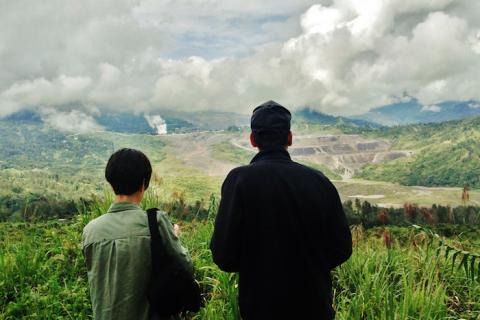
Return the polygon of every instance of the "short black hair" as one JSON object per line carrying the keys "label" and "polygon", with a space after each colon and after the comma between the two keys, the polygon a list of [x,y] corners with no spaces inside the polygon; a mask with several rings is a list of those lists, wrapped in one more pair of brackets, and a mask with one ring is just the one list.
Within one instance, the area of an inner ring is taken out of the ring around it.
{"label": "short black hair", "polygon": [[125,148],[119,150],[112,154],[107,164],[105,172],[105,177],[112,187],[116,195],[131,195],[140,190],[142,186],[146,189],[148,189],[152,173],[152,166],[147,156],[140,151],[133,149]]}
{"label": "short black hair", "polygon": [[253,132],[254,138],[257,145],[259,149],[263,150],[286,147],[288,145],[288,141],[289,131],[281,130],[283,131],[275,131],[267,132],[269,131],[257,132]]}

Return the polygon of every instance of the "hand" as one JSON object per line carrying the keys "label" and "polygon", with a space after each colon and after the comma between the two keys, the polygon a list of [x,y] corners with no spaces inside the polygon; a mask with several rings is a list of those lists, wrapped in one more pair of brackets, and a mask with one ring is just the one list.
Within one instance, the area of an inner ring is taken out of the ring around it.
{"label": "hand", "polygon": [[174,224],[174,232],[175,236],[179,237],[177,236],[179,236],[181,232],[180,227],[178,224]]}

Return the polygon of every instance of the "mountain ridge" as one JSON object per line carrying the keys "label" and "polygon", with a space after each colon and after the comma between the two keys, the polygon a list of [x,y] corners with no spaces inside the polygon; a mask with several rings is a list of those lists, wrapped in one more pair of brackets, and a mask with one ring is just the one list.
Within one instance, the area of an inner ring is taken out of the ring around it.
{"label": "mountain ridge", "polygon": [[305,107],[294,112],[293,115],[293,123],[300,123],[304,122],[309,123],[315,123],[325,125],[343,125],[357,127],[377,128],[382,126],[377,123],[362,119],[354,119],[347,117],[330,115],[319,111],[314,110],[309,107]]}
{"label": "mountain ridge", "polygon": [[412,98],[411,100],[403,102],[394,103],[387,105],[374,108],[363,114],[349,117],[353,119],[372,121],[386,126],[403,125],[421,123],[435,123],[454,120],[459,120],[474,116],[480,116],[480,102],[474,100],[460,101],[446,101],[431,105],[423,105],[416,99]]}

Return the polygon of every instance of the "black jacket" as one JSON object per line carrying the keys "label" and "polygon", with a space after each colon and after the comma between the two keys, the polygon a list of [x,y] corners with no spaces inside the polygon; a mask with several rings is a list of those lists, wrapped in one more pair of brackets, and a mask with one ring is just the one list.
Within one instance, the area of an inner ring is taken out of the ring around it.
{"label": "black jacket", "polygon": [[332,306],[332,286],[330,271],[350,257],[352,248],[351,235],[337,190],[329,180],[320,172],[292,161],[287,151],[279,149],[259,152],[249,165],[233,169],[228,175],[222,187],[222,196],[211,244],[211,249],[214,261],[222,270],[229,272],[239,272],[239,303],[243,319],[334,319],[334,312]]}

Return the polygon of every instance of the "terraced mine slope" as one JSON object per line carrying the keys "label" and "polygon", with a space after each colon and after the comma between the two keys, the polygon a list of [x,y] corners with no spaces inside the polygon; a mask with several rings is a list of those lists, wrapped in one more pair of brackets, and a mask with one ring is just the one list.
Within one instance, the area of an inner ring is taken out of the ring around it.
{"label": "terraced mine slope", "polygon": [[[294,137],[294,143],[289,150],[293,158],[297,161],[321,165],[339,174],[345,179],[351,178],[360,171],[361,168],[367,164],[397,159],[409,156],[411,152],[405,151],[392,151],[390,142],[385,139],[370,139],[362,137],[359,135],[331,135],[313,134],[311,135],[303,135]],[[234,141],[233,144],[237,146],[249,150],[248,139],[244,137],[240,140]]]}

